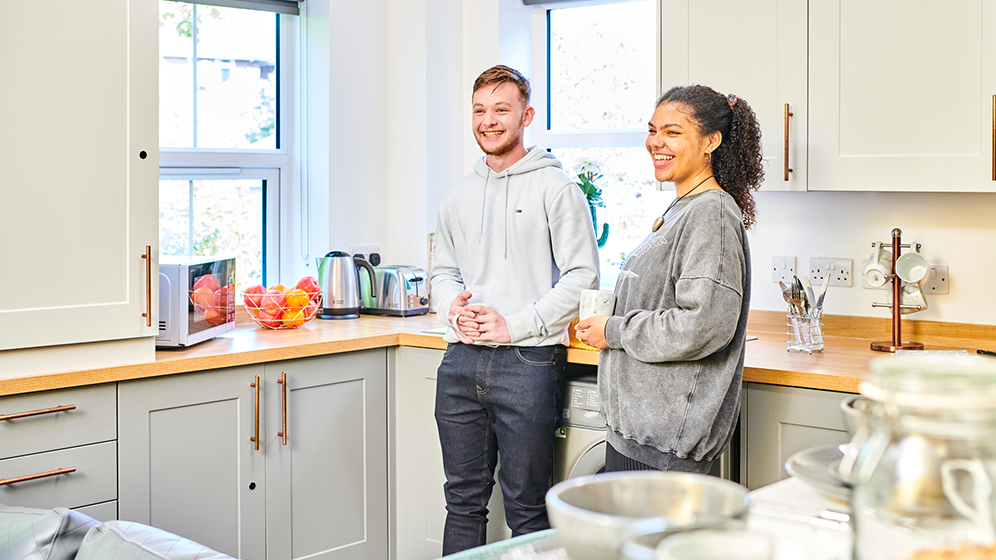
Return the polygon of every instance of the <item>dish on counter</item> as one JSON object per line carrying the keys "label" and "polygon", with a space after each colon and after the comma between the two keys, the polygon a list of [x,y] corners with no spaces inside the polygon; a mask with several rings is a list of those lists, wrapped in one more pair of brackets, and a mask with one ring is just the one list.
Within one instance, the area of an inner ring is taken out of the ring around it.
{"label": "dish on counter", "polygon": [[845,476],[840,471],[840,466],[841,460],[834,460],[828,467],[828,471],[830,475],[846,487],[849,488],[853,488],[854,484],[854,478],[850,475]]}
{"label": "dish on counter", "polygon": [[831,474],[831,466],[839,463],[844,454],[841,445],[828,445],[807,449],[793,454],[786,462],[785,467],[788,472],[816,490],[830,497],[850,502],[851,494],[851,488],[841,480]]}

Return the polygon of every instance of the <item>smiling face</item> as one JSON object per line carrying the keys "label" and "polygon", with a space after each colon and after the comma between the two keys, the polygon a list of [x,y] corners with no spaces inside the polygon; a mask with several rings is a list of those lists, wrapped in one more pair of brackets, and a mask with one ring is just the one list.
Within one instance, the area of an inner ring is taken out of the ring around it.
{"label": "smiling face", "polygon": [[671,102],[667,102],[657,107],[648,125],[648,133],[646,147],[653,160],[655,178],[660,182],[674,182],[678,196],[682,196],[699,182],[712,175],[712,164],[707,162],[706,153],[714,151],[720,142],[722,136],[719,132],[703,137],[689,117],[690,111],[685,105]]}
{"label": "smiling face", "polygon": [[511,82],[504,82],[496,86],[490,83],[481,87],[473,94],[473,131],[478,144],[487,156],[486,161],[493,170],[501,171],[520,159],[526,154],[522,136],[523,129],[531,123],[535,109],[526,105],[516,85]]}

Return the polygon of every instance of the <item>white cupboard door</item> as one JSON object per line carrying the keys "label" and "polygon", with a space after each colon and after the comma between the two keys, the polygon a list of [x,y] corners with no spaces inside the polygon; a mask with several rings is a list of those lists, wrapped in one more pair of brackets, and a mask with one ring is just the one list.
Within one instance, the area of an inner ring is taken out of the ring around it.
{"label": "white cupboard door", "polygon": [[991,0],[956,0],[945,2],[922,0],[823,0],[810,3],[810,139],[809,190],[980,192],[996,192],[993,143],[996,84],[996,3]]}
{"label": "white cupboard door", "polygon": [[[754,111],[761,126],[765,173],[762,190],[807,191],[807,11],[805,3],[794,0],[761,0],[750,2],[735,0],[663,0],[661,14],[661,91],[680,85],[699,84],[708,86],[724,94],[732,93],[746,100]],[[792,116],[786,117],[786,104]],[[786,166],[786,144],[788,148],[788,162]],[[791,169],[786,178],[786,167]]]}
{"label": "white cupboard door", "polygon": [[387,434],[387,350],[378,349],[323,357],[300,359],[266,365],[267,418],[263,441],[267,448],[266,461],[267,557],[273,559],[349,560],[362,558],[379,559],[388,557]]}
{"label": "white cupboard door", "polygon": [[[237,368],[179,375],[119,384],[119,519],[147,524],[198,542],[214,550],[245,560],[265,560],[265,445],[261,442],[258,449],[250,438],[255,436],[259,403],[259,431],[264,431],[263,366],[249,366]],[[253,388],[257,375],[261,383]]]}
{"label": "white cupboard door", "polygon": [[[42,6],[32,2],[5,3],[0,23],[0,154],[0,293],[0,350],[152,336],[157,335],[156,306],[151,305],[152,321],[147,324],[147,302],[157,302],[158,200],[158,125],[157,2],[146,0],[108,0],[97,2],[51,0]],[[149,275],[143,256],[148,245],[152,250]]]}

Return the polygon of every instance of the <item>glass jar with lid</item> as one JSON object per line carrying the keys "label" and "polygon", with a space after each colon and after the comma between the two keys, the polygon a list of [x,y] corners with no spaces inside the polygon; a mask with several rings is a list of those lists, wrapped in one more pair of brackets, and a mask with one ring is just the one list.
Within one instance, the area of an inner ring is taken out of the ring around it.
{"label": "glass jar with lid", "polygon": [[925,560],[937,558],[996,558],[996,366],[996,361],[974,356],[924,355],[889,356],[871,361],[871,375],[858,386],[861,393],[873,401],[872,432],[860,448],[852,472],[855,484],[852,499],[854,531],[854,560]]}

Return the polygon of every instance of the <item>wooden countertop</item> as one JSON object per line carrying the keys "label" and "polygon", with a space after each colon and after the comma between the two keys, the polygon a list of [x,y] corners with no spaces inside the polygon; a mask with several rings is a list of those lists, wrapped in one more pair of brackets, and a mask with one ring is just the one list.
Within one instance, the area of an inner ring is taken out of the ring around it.
{"label": "wooden countertop", "polygon": [[[367,349],[401,346],[445,349],[441,335],[421,333],[423,329],[442,327],[434,314],[403,318],[367,316],[351,320],[314,320],[297,329],[279,330],[261,329],[240,313],[234,331],[188,348],[156,351],[156,362],[0,380],[0,396],[160,376]],[[752,311],[749,334],[758,338],[747,343],[744,381],[856,393],[859,381],[867,374],[869,361],[884,354],[870,350],[869,341],[891,338],[889,320],[853,317],[826,317],[824,352],[810,354],[786,351],[785,317],[782,312]],[[904,321],[904,331],[934,349],[963,348],[974,350],[978,341],[996,341],[996,327],[934,323],[916,323]],[[569,363],[597,365],[599,353],[570,347],[568,354]]]}

